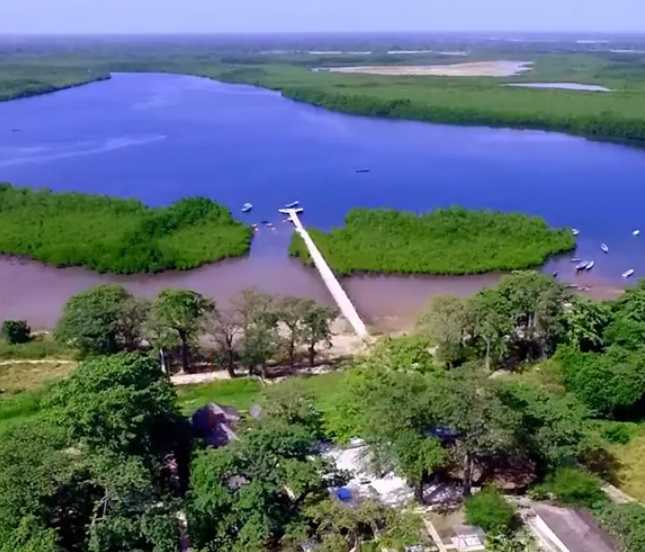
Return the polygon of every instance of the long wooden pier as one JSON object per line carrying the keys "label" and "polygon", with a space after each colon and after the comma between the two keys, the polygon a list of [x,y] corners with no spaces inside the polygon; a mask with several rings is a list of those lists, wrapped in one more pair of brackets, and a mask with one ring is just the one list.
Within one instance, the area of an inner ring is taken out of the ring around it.
{"label": "long wooden pier", "polygon": [[299,217],[299,213],[303,212],[303,208],[286,208],[278,210],[280,213],[288,215],[296,230],[303,240],[314,263],[326,286],[339,308],[341,312],[351,325],[358,336],[362,338],[370,336],[367,329],[351,301],[310,236],[302,224]]}

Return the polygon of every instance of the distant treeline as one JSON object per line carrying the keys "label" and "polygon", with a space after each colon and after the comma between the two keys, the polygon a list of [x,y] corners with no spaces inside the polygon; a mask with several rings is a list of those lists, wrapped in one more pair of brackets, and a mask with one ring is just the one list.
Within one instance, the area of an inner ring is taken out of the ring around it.
{"label": "distant treeline", "polygon": [[645,119],[623,117],[607,112],[599,112],[595,114],[573,114],[567,115],[551,112],[547,109],[543,111],[522,113],[515,111],[505,112],[503,104],[493,109],[474,104],[470,107],[463,106],[463,102],[455,102],[455,106],[436,105],[431,102],[432,98],[426,103],[405,98],[385,98],[356,94],[335,93],[308,87],[291,87],[282,89],[282,94],[290,99],[311,104],[340,112],[366,116],[406,119],[448,124],[486,126],[558,131],[596,139],[623,142],[645,142]]}
{"label": "distant treeline", "polygon": [[[575,247],[575,240],[568,229],[550,229],[543,219],[522,214],[480,210],[475,211],[453,206],[420,216],[405,211],[354,209],[346,216],[345,227],[327,233],[316,230],[309,230],[312,238],[337,274],[345,275],[355,272],[368,272],[412,274],[470,274],[520,269],[539,266],[551,255],[571,250]],[[290,248],[290,254],[299,257],[305,262],[311,262],[301,238],[295,233]]]}
{"label": "distant treeline", "polygon": [[252,236],[252,229],[234,220],[228,209],[206,198],[185,198],[166,208],[152,209],[137,200],[112,198],[105,196],[74,193],[54,193],[48,190],[35,190],[14,187],[9,184],[0,184],[0,253],[25,256],[57,266],[84,266],[97,271],[128,274],[192,268],[228,257],[241,256],[248,252]]}

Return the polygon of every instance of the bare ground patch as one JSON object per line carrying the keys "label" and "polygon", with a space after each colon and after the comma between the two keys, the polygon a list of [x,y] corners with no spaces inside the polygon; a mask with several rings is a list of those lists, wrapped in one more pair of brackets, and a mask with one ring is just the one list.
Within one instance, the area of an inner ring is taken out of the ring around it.
{"label": "bare ground patch", "polygon": [[395,66],[391,65],[371,66],[340,67],[327,69],[332,72],[397,76],[438,76],[507,77],[519,74],[532,69],[532,62],[510,61],[496,61],[474,62],[440,65]]}

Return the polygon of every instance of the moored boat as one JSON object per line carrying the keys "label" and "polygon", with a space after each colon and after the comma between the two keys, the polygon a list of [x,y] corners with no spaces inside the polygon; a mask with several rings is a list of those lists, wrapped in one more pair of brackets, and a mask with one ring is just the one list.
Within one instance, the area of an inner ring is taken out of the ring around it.
{"label": "moored boat", "polygon": [[577,271],[581,271],[586,269],[588,264],[589,264],[588,261],[583,261],[577,265],[575,267]]}
{"label": "moored boat", "polygon": [[594,267],[595,262],[593,261],[591,261],[586,265],[585,270],[589,271],[590,270]]}
{"label": "moored boat", "polygon": [[242,208],[241,211],[244,213],[250,212],[252,210],[253,206],[251,203],[245,203]]}
{"label": "moored boat", "polygon": [[638,236],[640,234],[640,230],[636,229],[638,230],[635,230],[631,233],[635,236]]}
{"label": "moored boat", "polygon": [[601,247],[601,249],[604,253],[608,253],[609,251],[609,250],[608,246],[604,243],[602,243],[600,247]]}
{"label": "moored boat", "polygon": [[635,270],[634,269],[630,269],[623,273],[622,272],[622,277],[624,278],[628,278],[634,274]]}
{"label": "moored boat", "polygon": [[575,257],[571,259],[571,262],[575,262],[577,263],[581,261],[583,259],[576,257]]}
{"label": "moored boat", "polygon": [[370,169],[368,168],[358,168],[360,169],[355,169],[355,172],[360,174],[363,173],[369,173],[370,171]]}
{"label": "moored boat", "polygon": [[572,235],[574,236],[578,236],[580,232],[578,229],[574,228],[571,231]]}
{"label": "moored boat", "polygon": [[285,205],[286,206],[284,207],[288,209],[297,207],[299,205],[299,201],[295,201],[290,203],[289,203]]}

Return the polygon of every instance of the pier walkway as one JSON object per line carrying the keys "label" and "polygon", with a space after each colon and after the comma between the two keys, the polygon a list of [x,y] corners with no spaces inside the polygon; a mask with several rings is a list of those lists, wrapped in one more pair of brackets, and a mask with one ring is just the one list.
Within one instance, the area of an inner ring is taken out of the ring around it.
{"label": "pier walkway", "polygon": [[361,319],[351,301],[343,289],[319,250],[302,224],[298,215],[299,213],[303,212],[303,208],[286,208],[278,210],[280,213],[288,215],[294,225],[295,229],[302,238],[317,269],[330,293],[337,304],[341,312],[351,325],[358,336],[362,338],[370,336],[364,323]]}

